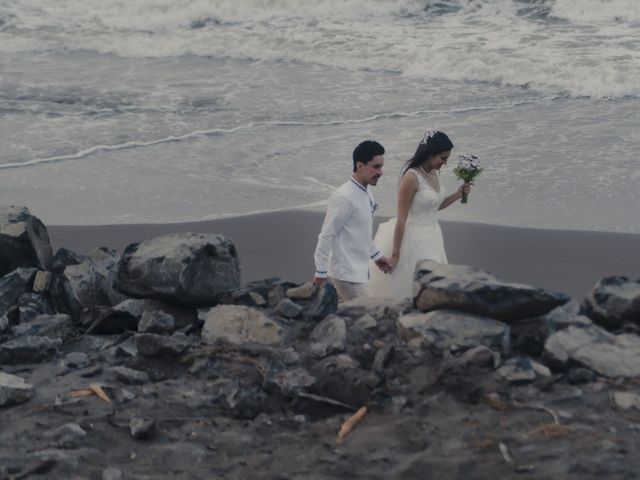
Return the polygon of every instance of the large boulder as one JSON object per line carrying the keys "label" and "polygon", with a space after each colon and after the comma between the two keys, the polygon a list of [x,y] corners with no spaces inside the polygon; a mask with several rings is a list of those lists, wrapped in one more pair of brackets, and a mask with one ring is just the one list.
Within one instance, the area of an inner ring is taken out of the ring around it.
{"label": "large boulder", "polygon": [[604,277],[599,280],[584,301],[581,308],[582,313],[598,324],[610,330],[614,330],[621,327],[625,322],[640,323],[640,280],[631,280],[623,276]]}
{"label": "large boulder", "polygon": [[44,270],[51,270],[53,255],[48,234],[46,228],[39,219],[31,214],[27,207],[15,206],[2,206],[0,210],[0,277],[20,267],[35,267]]}
{"label": "large boulder", "polygon": [[585,366],[601,375],[609,377],[635,377],[640,376],[640,337],[632,334],[614,335],[597,326],[583,328],[572,326],[557,332],[550,336],[546,341],[544,355],[549,365],[559,369],[566,368],[574,364]]}
{"label": "large boulder", "polygon": [[504,282],[487,272],[468,266],[444,264],[424,259],[416,265],[414,288],[416,307],[425,312],[443,309],[447,309],[476,314],[507,322],[543,315],[555,308],[568,302],[571,298],[564,293],[552,292],[522,284]]}
{"label": "large boulder", "polygon": [[0,316],[6,315],[11,308],[18,305],[20,296],[31,291],[33,280],[38,269],[32,268],[18,268],[0,279]]}
{"label": "large boulder", "polygon": [[193,307],[200,307],[217,304],[217,295],[223,292],[235,289],[239,286],[240,274],[239,262],[234,244],[223,236],[214,234],[181,233],[164,235],[139,243],[131,244],[126,248],[120,261],[117,277],[117,288],[122,292],[133,297],[142,298],[155,298]]}

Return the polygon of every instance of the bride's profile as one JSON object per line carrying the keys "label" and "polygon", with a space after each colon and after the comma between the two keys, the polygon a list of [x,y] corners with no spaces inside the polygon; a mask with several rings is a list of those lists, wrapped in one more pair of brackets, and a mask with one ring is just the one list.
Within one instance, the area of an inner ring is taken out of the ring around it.
{"label": "bride's profile", "polygon": [[372,266],[369,287],[372,295],[381,298],[405,298],[413,296],[413,275],[416,264],[419,260],[428,259],[447,264],[447,258],[442,234],[437,216],[438,211],[448,207],[470,191],[470,184],[466,183],[460,186],[455,193],[446,196],[439,180],[439,172],[442,166],[446,164],[454,145],[445,133],[432,129],[425,133],[414,154],[404,165],[398,187],[397,202],[397,216],[380,225],[374,240],[375,244],[393,267],[392,272],[386,274]]}

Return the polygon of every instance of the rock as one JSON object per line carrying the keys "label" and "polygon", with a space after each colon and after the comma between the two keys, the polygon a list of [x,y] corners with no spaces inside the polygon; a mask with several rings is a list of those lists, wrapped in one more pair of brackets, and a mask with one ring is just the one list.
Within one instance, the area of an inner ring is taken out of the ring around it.
{"label": "rock", "polygon": [[365,315],[369,315],[375,319],[379,319],[383,317],[390,317],[396,319],[402,314],[406,313],[412,309],[412,302],[408,299],[399,300],[375,298],[367,298],[361,297],[346,302],[342,302],[338,305],[337,314],[343,317],[354,318],[359,318]]}
{"label": "rock", "polygon": [[427,260],[422,260],[416,266],[414,288],[416,293],[415,302],[417,308],[425,312],[444,309],[476,314],[508,322],[544,315],[556,307],[567,303],[570,299],[566,294],[546,291],[542,289],[521,284],[502,282],[492,275],[479,269],[466,266],[445,264]]}
{"label": "rock", "polygon": [[35,396],[33,386],[27,383],[20,377],[2,372],[0,372],[0,407],[14,405],[24,403],[28,401]]}
{"label": "rock", "polygon": [[44,294],[48,292],[51,283],[52,275],[51,271],[38,271],[35,276],[33,286],[33,292],[38,293]]}
{"label": "rock", "polygon": [[513,384],[521,384],[531,382],[541,377],[547,377],[551,375],[551,372],[545,366],[533,361],[529,358],[523,357],[516,357],[507,360],[498,370],[497,373],[506,381]]}
{"label": "rock", "polygon": [[296,287],[290,288],[286,291],[286,296],[293,300],[307,300],[311,298],[313,294],[317,291],[317,287],[311,282],[306,282],[301,285]]}
{"label": "rock", "polygon": [[[89,256],[85,257],[81,263],[67,266],[61,274],[60,279],[62,292],[55,291],[57,295],[64,295],[62,301],[76,322],[81,319],[85,310],[99,310],[99,307],[111,307],[127,299],[115,290],[113,286],[119,257],[116,251],[104,248],[100,248],[93,251]],[[91,322],[95,318],[90,318]]]}
{"label": "rock", "polygon": [[346,346],[347,332],[345,322],[343,318],[335,315],[330,315],[323,320],[314,328],[309,337],[310,348],[313,355],[319,357],[324,357],[332,354],[344,352]]}
{"label": "rock", "polygon": [[56,428],[48,431],[43,434],[44,438],[53,440],[67,448],[75,448],[80,446],[82,440],[87,436],[87,432],[79,425],[75,423],[68,423]]}
{"label": "rock", "polygon": [[464,367],[476,367],[483,368],[495,366],[496,362],[496,356],[500,356],[489,348],[483,345],[478,345],[480,346],[473,347],[465,351],[460,357],[455,359],[455,362]]}
{"label": "rock", "polygon": [[4,316],[0,317],[0,334],[2,334],[9,331],[10,327],[10,323],[8,318],[5,314]]}
{"label": "rock", "polygon": [[305,369],[300,367],[292,369],[276,369],[270,368],[266,374],[263,384],[265,391],[269,393],[273,392],[277,392],[283,395],[288,396],[292,395],[300,391],[304,391],[313,387],[317,380]]}
{"label": "rock", "polygon": [[46,228],[39,219],[31,214],[27,207],[13,206],[0,206],[0,277],[20,267],[37,267],[43,270],[51,270],[53,255],[48,235]]}
{"label": "rock", "polygon": [[173,316],[167,313],[160,311],[152,311],[154,312],[145,311],[140,319],[138,326],[138,331],[142,333],[167,333],[176,329],[176,322]]}
{"label": "rock", "polygon": [[509,326],[505,324],[489,318],[447,310],[438,310],[427,313],[411,313],[401,316],[398,320],[398,327],[404,340],[408,341],[416,337],[421,339],[422,343],[444,350],[454,345],[461,347],[475,347],[479,345],[483,345],[501,353],[506,353],[510,351]]}
{"label": "rock", "polygon": [[29,336],[36,336],[53,338],[57,338],[63,340],[71,336],[73,325],[72,319],[69,315],[63,314],[52,315],[47,314],[43,315],[39,315],[30,321],[22,323],[12,328],[12,332],[16,337]]}
{"label": "rock", "polygon": [[267,398],[265,392],[259,387],[255,385],[246,385],[241,383],[236,380],[225,379],[221,379],[213,382],[211,391],[214,392],[213,402],[220,407],[223,412],[237,419],[241,419],[252,420],[265,410]]}
{"label": "rock", "polygon": [[557,368],[565,368],[572,362],[582,365],[601,375],[609,377],[635,377],[640,375],[640,337],[630,334],[614,335],[599,327],[594,326],[586,328],[569,327],[550,336],[545,344],[544,354],[548,365]]}
{"label": "rock", "polygon": [[131,244],[125,249],[118,269],[117,286],[120,291],[133,297],[144,298],[155,298],[197,308],[217,304],[216,296],[223,292],[237,288],[239,284],[240,270],[236,249],[232,242],[221,235],[209,234],[181,233],[160,236],[137,244]]}
{"label": "rock", "polygon": [[323,396],[357,408],[367,403],[373,390],[378,387],[384,380],[384,376],[361,368],[355,361],[345,354],[329,357],[316,365],[311,373],[316,377],[316,390]]}
{"label": "rock", "polygon": [[155,420],[148,418],[132,418],[130,421],[130,433],[132,438],[139,439],[148,439],[152,437],[155,432]]}
{"label": "rock", "polygon": [[87,354],[83,352],[72,352],[63,357],[58,364],[58,371],[62,372],[66,372],[73,369],[80,369],[85,368],[89,366],[90,362],[89,358]]}
{"label": "rock", "polygon": [[640,410],[640,395],[631,392],[623,391],[617,391],[615,392],[610,392],[610,401],[613,406],[620,410],[625,411],[632,409]]}
{"label": "rock", "polygon": [[37,271],[35,268],[17,268],[17,269],[3,276],[0,280],[0,316],[6,315],[9,311],[11,307],[18,304],[19,297],[23,294],[31,291],[34,277]]}
{"label": "rock", "polygon": [[187,336],[179,332],[175,332],[171,337],[151,333],[135,334],[135,345],[140,354],[151,357],[166,356],[177,356],[185,352],[191,345]]}
{"label": "rock", "polygon": [[591,383],[597,381],[597,375],[592,371],[588,369],[584,368],[577,367],[575,368],[571,368],[567,373],[567,379],[570,384],[578,384]]}
{"label": "rock", "polygon": [[316,322],[321,320],[328,315],[333,314],[337,311],[338,299],[337,293],[334,287],[328,282],[324,282],[308,302],[303,313],[303,317],[305,321],[309,321]]}
{"label": "rock", "polygon": [[124,383],[128,384],[137,385],[141,385],[149,383],[150,381],[149,375],[145,372],[128,368],[121,366],[109,368],[109,372],[113,373],[116,378]]}
{"label": "rock", "polygon": [[81,255],[66,248],[63,247],[58,250],[54,256],[52,270],[55,272],[62,272],[67,266],[72,265],[76,265],[81,263],[87,259],[86,255]]}
{"label": "rock", "polygon": [[144,299],[144,312],[160,312],[169,315],[174,318],[175,328],[177,329],[189,326],[194,326],[199,324],[197,309],[190,308],[175,304],[154,299]]}
{"label": "rock", "polygon": [[358,331],[362,331],[375,329],[377,326],[377,321],[372,316],[368,314],[364,314],[355,321],[352,326],[353,330]]}
{"label": "rock", "polygon": [[138,299],[126,299],[103,312],[94,323],[94,327],[87,330],[96,334],[112,334],[121,333],[127,330],[138,330],[138,324],[140,319],[143,314],[145,301]]}
{"label": "rock", "polygon": [[0,365],[5,364],[22,364],[37,363],[49,360],[53,356],[57,353],[59,347],[63,342],[59,339],[52,339],[47,337],[35,336],[25,336],[0,344]]}
{"label": "rock", "polygon": [[268,345],[278,345],[282,343],[284,333],[282,327],[259,310],[245,306],[235,305],[219,305],[208,312],[205,323],[202,329],[202,341],[207,344],[212,344],[221,339],[236,344],[251,342]]}
{"label": "rock", "polygon": [[295,318],[299,316],[302,312],[304,307],[298,304],[287,298],[285,298],[278,303],[275,309],[276,314],[286,318]]}
{"label": "rock", "polygon": [[609,330],[619,329],[626,321],[640,324],[640,279],[634,281],[622,276],[604,277],[598,281],[584,301],[581,309],[582,313],[590,318],[597,324]]}
{"label": "rock", "polygon": [[19,319],[20,323],[27,322],[38,316],[43,314],[52,315],[56,313],[48,298],[40,294],[34,293],[24,293],[18,298]]}
{"label": "rock", "polygon": [[122,470],[115,468],[106,468],[102,473],[102,480],[120,480],[124,478],[124,476]]}

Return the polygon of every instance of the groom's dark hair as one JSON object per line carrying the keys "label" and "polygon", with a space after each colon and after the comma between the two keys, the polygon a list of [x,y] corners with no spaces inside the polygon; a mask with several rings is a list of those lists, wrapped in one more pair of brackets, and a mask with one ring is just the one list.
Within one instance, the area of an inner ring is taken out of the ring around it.
{"label": "groom's dark hair", "polygon": [[360,162],[366,164],[376,156],[385,154],[385,148],[379,143],[373,140],[366,140],[361,143],[354,149],[353,154],[353,171],[356,172],[356,162]]}

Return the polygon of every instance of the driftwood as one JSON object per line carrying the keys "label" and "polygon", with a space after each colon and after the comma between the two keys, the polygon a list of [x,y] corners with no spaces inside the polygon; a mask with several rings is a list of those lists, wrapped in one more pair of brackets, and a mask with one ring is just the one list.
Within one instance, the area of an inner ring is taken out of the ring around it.
{"label": "driftwood", "polygon": [[342,443],[351,430],[366,416],[368,410],[366,406],[363,406],[354,414],[345,421],[342,425],[337,437],[337,443]]}

